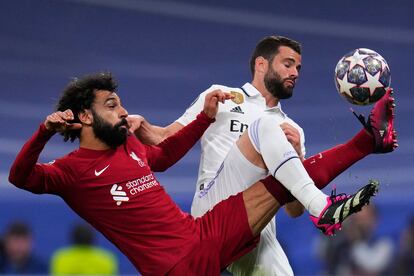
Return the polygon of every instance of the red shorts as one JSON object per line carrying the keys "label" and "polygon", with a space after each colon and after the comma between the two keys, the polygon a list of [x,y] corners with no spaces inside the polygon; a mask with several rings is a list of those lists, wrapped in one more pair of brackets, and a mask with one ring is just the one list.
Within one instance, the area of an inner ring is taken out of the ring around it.
{"label": "red shorts", "polygon": [[244,205],[242,192],[219,203],[210,211],[201,217],[195,220],[199,232],[200,240],[198,244],[179,262],[171,269],[168,275],[219,275],[222,270],[245,254],[252,250],[257,244],[259,240],[259,236],[254,237],[249,226],[247,216],[246,210]]}

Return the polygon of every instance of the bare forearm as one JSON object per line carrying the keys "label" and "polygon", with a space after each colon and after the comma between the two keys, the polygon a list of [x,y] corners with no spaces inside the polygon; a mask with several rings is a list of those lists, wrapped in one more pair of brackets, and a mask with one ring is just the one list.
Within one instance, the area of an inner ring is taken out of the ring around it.
{"label": "bare forearm", "polygon": [[166,132],[163,127],[155,126],[149,123],[145,120],[141,124],[139,128],[134,132],[135,136],[143,143],[149,145],[154,145],[158,144],[166,138],[165,132]]}
{"label": "bare forearm", "polygon": [[183,126],[175,122],[165,127],[156,126],[151,124],[146,120],[144,118],[140,126],[134,133],[137,138],[143,143],[149,145],[156,145],[160,143],[167,138],[175,133],[180,130]]}
{"label": "bare forearm", "polygon": [[164,140],[164,141],[156,146],[148,147],[148,152],[150,152],[150,166],[153,171],[163,171],[170,167],[183,157],[194,145],[200,138],[211,123],[215,120],[210,118],[203,112],[201,112],[194,121],[173,135]]}

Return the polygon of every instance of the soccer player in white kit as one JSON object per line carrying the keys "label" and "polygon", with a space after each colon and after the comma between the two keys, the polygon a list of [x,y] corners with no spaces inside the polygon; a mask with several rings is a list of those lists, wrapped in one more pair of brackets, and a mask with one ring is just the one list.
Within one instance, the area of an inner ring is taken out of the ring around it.
{"label": "soccer player in white kit", "polygon": [[[285,152],[285,160],[292,158],[302,158],[305,153],[303,130],[282,111],[279,99],[290,98],[301,66],[300,48],[299,44],[289,39],[281,37],[267,37],[258,44],[251,60],[251,67],[253,75],[253,81],[238,88],[215,85],[203,92],[177,121],[165,128],[160,128],[147,124],[142,126],[141,132],[136,134],[143,140],[148,139],[145,127],[152,130],[147,133],[161,133],[160,137],[165,137],[177,131],[193,120],[203,106],[205,95],[209,92],[217,89],[233,94],[234,98],[220,105],[216,118],[216,122],[209,127],[201,139],[202,150],[197,184],[191,211],[194,216],[200,216],[220,201],[243,190],[269,174],[269,168],[272,172],[277,169],[268,166],[269,160],[253,161],[246,157],[233,142],[238,140],[241,134],[249,128],[248,139],[244,138],[244,143],[249,140],[255,150],[260,153],[260,140],[265,138],[263,133],[259,140],[260,124],[274,124],[275,128],[282,124],[287,138],[279,136],[284,132],[278,131],[279,137],[272,137],[276,143],[291,142],[295,150]],[[228,269],[235,275],[250,275],[257,273],[264,275],[293,275],[293,271],[283,250],[276,238],[276,232],[275,219],[273,218],[266,228],[262,231],[259,244],[256,249],[231,265]],[[288,213],[297,215],[303,213],[303,207],[295,201],[287,205]],[[353,161],[343,167],[341,171],[357,160]],[[264,156],[266,152],[261,152],[265,160],[270,158]],[[291,145],[283,145],[287,149]],[[260,166],[266,163],[266,167]],[[226,156],[225,165],[223,162]]]}
{"label": "soccer player in white kit", "polygon": [[[217,203],[229,196],[244,190],[260,179],[269,175],[266,169],[259,168],[251,163],[234,147],[234,143],[240,136],[265,110],[277,119],[279,125],[286,122],[295,127],[300,134],[300,152],[305,153],[303,130],[282,111],[280,104],[267,109],[265,100],[252,84],[247,83],[240,88],[233,88],[215,85],[201,94],[197,101],[176,121],[186,126],[190,122],[195,113],[203,104],[205,94],[216,89],[231,93],[236,97],[231,101],[227,101],[220,106],[216,122],[209,127],[201,140],[201,157],[196,190],[191,208],[192,215],[201,216]],[[229,270],[235,275],[251,275],[260,271],[268,275],[293,275],[288,259],[276,237],[275,216],[261,233],[260,241],[257,247],[251,252],[243,257],[236,263],[230,266]],[[237,161],[237,166],[223,166],[223,160],[228,155],[227,165]],[[231,148],[233,154],[228,154]]]}
{"label": "soccer player in white kit", "polygon": [[[199,96],[197,101],[176,121],[183,125],[187,125],[200,107],[204,105],[204,98],[207,93],[217,89],[231,93],[235,96],[233,100],[229,100],[219,106],[216,122],[207,129],[201,140],[201,156],[196,190],[191,208],[191,214],[195,216],[201,216],[213,206],[222,200],[247,188],[258,180],[268,175],[267,170],[259,168],[248,161],[233,147],[234,154],[229,156],[238,160],[227,160],[227,163],[238,162],[237,169],[241,171],[228,170],[228,166],[222,171],[223,161],[236,141],[244,131],[248,129],[248,126],[267,111],[277,118],[280,124],[286,122],[297,128],[300,134],[300,150],[305,153],[304,142],[304,135],[302,129],[295,123],[282,111],[280,104],[267,109],[265,99],[251,83],[247,83],[240,88],[232,88],[219,85],[214,85]],[[248,254],[228,269],[235,275],[249,275],[258,270],[265,270],[273,275],[277,270],[278,275],[293,275],[292,269],[284,252],[276,237],[275,217],[262,232],[259,244],[254,251]],[[220,171],[220,185],[215,179]]]}

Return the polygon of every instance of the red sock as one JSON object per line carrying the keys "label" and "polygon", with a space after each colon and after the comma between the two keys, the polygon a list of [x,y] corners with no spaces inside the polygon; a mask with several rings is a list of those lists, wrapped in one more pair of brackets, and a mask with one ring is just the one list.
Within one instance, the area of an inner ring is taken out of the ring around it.
{"label": "red sock", "polygon": [[[339,145],[306,159],[303,163],[304,166],[309,175],[315,183],[315,186],[321,189],[325,187],[336,177],[356,162],[373,152],[374,147],[373,138],[366,130],[363,129],[350,140],[344,144]],[[259,181],[264,184],[266,188],[275,198],[281,206],[295,199],[283,185],[271,176],[268,177]]]}
{"label": "red sock", "polygon": [[315,183],[315,186],[321,189],[325,187],[336,177],[356,162],[373,152],[374,146],[374,142],[372,136],[365,130],[363,129],[350,140],[344,144],[339,145],[309,158],[304,161],[303,164],[309,175]]}
{"label": "red sock", "polygon": [[269,176],[259,181],[264,184],[264,185],[268,191],[278,202],[278,203],[282,206],[287,203],[295,200],[295,199],[291,193],[277,180],[271,175],[269,175]]}

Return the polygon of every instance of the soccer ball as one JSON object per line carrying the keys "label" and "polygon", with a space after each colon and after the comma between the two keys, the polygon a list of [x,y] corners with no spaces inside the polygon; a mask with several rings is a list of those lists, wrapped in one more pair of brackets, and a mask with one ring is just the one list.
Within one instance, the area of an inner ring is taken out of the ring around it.
{"label": "soccer ball", "polygon": [[364,48],[359,48],[350,52],[341,58],[335,68],[335,82],[338,92],[348,101],[353,104],[360,105],[366,105],[371,104],[377,101],[383,96],[390,85],[391,80],[391,76],[388,64],[383,57],[376,52],[372,50]]}

